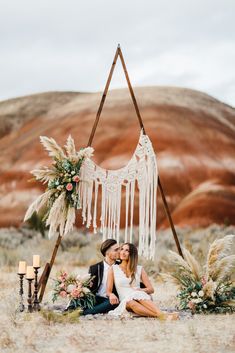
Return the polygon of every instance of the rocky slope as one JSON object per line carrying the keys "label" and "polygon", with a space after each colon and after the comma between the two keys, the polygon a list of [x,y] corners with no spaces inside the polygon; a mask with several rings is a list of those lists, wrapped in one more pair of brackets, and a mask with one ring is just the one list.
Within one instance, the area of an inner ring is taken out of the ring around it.
{"label": "rocky slope", "polygon": [[[172,214],[174,222],[178,225],[206,226],[212,223],[235,224],[235,109],[203,93],[187,89],[168,87],[143,87],[134,89],[146,131],[151,138],[157,154],[160,177]],[[73,136],[78,148],[86,146],[102,93],[49,92],[10,100],[0,103],[0,226],[17,226],[21,224],[26,209],[30,203],[44,189],[39,183],[27,181],[31,178],[29,171],[41,165],[49,164],[50,160],[39,142],[39,135],[51,136],[56,139],[60,144],[64,144],[69,133]],[[112,170],[125,165],[131,157],[139,138],[139,125],[129,93],[127,89],[109,91],[93,143],[96,152],[94,159],[99,164]],[[159,192],[158,199],[158,226],[168,226]]]}

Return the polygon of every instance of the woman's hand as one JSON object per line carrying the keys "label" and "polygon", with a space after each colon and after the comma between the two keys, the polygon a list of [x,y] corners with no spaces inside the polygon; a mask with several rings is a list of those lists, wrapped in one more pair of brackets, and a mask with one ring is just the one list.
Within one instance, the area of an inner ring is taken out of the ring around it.
{"label": "woman's hand", "polygon": [[115,294],[111,293],[109,296],[109,298],[110,304],[115,305],[115,304],[119,304],[119,300]]}
{"label": "woman's hand", "polygon": [[144,269],[145,268],[142,268],[141,277],[141,279],[143,283],[145,286],[145,288],[140,288],[140,290],[146,292],[148,294],[152,294],[154,293],[154,289],[149,279],[147,274]]}

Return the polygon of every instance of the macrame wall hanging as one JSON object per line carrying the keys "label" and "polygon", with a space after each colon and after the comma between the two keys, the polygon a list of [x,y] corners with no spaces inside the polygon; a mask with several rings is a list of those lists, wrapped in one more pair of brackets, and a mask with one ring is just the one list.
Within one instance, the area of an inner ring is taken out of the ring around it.
{"label": "macrame wall hanging", "polygon": [[[133,228],[134,206],[136,196],[135,192],[138,188],[139,200],[139,253],[152,260],[155,254],[157,198],[157,186],[160,191],[165,209],[179,254],[183,257],[182,252],[157,170],[156,156],[149,138],[146,134],[143,123],[130,81],[120,46],[118,45],[100,104],[86,149],[76,153],[73,139],[69,137],[65,146],[66,154],[56,143],[53,139],[45,138],[41,141],[55,161],[53,167],[34,171],[36,178],[50,184],[50,177],[53,185],[31,205],[26,213],[25,220],[35,211],[37,212],[42,205],[49,200],[53,205],[48,216],[47,221],[50,228],[49,232],[52,236],[58,229],[59,233],[50,261],[46,265],[39,281],[39,302],[43,297],[47,282],[63,235],[71,229],[74,222],[76,209],[82,208],[83,223],[88,227],[93,226],[95,232],[98,226],[103,234],[103,239],[112,238],[119,240],[120,232],[120,219],[121,207],[125,206],[125,230],[124,241],[133,242]],[[117,170],[106,170],[96,165],[91,158],[92,150],[91,146],[102,110],[116,63],[119,56],[120,58],[140,126],[141,134],[135,152],[126,166]],[[70,168],[71,182],[67,182],[66,168]],[[55,181],[55,175],[59,171],[61,176],[61,181]],[[121,191],[125,193],[124,205],[121,204]],[[100,207],[101,216],[97,223],[98,207]],[[71,193],[71,198],[66,191],[59,190],[60,186]],[[55,196],[58,189],[60,194]],[[97,205],[100,198],[101,204]]]}
{"label": "macrame wall hanging", "polygon": [[[115,238],[119,244],[120,236],[120,219],[121,209],[125,208],[125,217],[124,242],[133,242],[133,228],[134,206],[137,194],[136,190],[138,187],[139,199],[139,239],[138,246],[139,254],[144,256],[149,259],[153,259],[155,254],[156,232],[156,203],[158,175],[156,157],[149,137],[141,131],[137,147],[132,157],[126,166],[117,170],[107,170],[96,165],[92,159],[87,158],[82,165],[80,176],[86,182],[81,182],[79,188],[79,197],[81,201],[83,222],[88,228],[92,225],[96,233],[97,225],[97,208],[101,209],[100,226],[100,230],[103,236],[103,240],[110,238]],[[98,206],[98,197],[100,193],[101,204]],[[122,197],[122,193],[124,193],[124,204],[121,203]]]}

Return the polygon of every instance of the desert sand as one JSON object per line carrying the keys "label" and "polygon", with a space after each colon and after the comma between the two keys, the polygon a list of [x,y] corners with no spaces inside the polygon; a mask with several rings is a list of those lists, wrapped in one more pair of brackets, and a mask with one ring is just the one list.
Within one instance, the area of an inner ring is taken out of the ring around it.
{"label": "desert sand", "polygon": [[[26,235],[20,240],[20,230],[9,229],[0,231],[0,249],[1,253],[0,300],[1,319],[0,326],[0,351],[12,353],[29,353],[38,352],[42,353],[115,352],[144,352],[151,353],[178,352],[183,353],[194,352],[207,353],[224,352],[233,352],[235,348],[235,315],[192,315],[188,313],[182,313],[179,322],[162,322],[157,319],[136,317],[120,319],[112,319],[104,315],[93,317],[80,317],[76,323],[58,323],[46,318],[39,312],[30,313],[18,311],[19,295],[18,296],[19,285],[17,275],[17,268],[18,260],[25,259],[30,263],[32,254],[36,252],[42,254],[42,261],[48,260],[54,242],[35,234],[30,240]],[[43,301],[43,308],[51,309],[53,304],[51,300],[53,281],[58,270],[63,269],[83,274],[87,272],[88,264],[98,260],[98,246],[101,240],[89,234],[79,236],[75,234],[64,240],[64,245],[59,250],[55,265],[53,268]],[[155,289],[154,300],[159,307],[163,309],[173,310],[177,305],[176,294],[176,288],[169,284],[163,283],[158,275],[160,271],[165,271],[165,263],[167,251],[175,247],[169,230],[159,233],[156,263],[143,263],[149,273]],[[235,232],[234,227],[223,228],[214,225],[207,229],[202,230],[178,230],[181,243],[189,248],[191,244],[195,256],[204,258],[209,242],[216,237]],[[66,303],[58,302],[59,306]],[[26,297],[25,293],[25,304],[27,309]],[[18,239],[18,246],[14,245]]]}

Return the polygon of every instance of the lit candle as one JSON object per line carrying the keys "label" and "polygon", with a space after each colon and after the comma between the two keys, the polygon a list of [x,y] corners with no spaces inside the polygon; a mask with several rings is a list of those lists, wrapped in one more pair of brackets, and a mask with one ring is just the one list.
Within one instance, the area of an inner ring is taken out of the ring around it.
{"label": "lit candle", "polygon": [[39,269],[40,265],[40,255],[33,255],[33,267],[38,267]]}
{"label": "lit candle", "polygon": [[18,275],[19,274],[25,274],[26,272],[26,262],[24,261],[19,261]]}
{"label": "lit candle", "polygon": [[29,279],[34,279],[35,274],[34,276],[34,270],[33,266],[27,266],[26,278]]}

